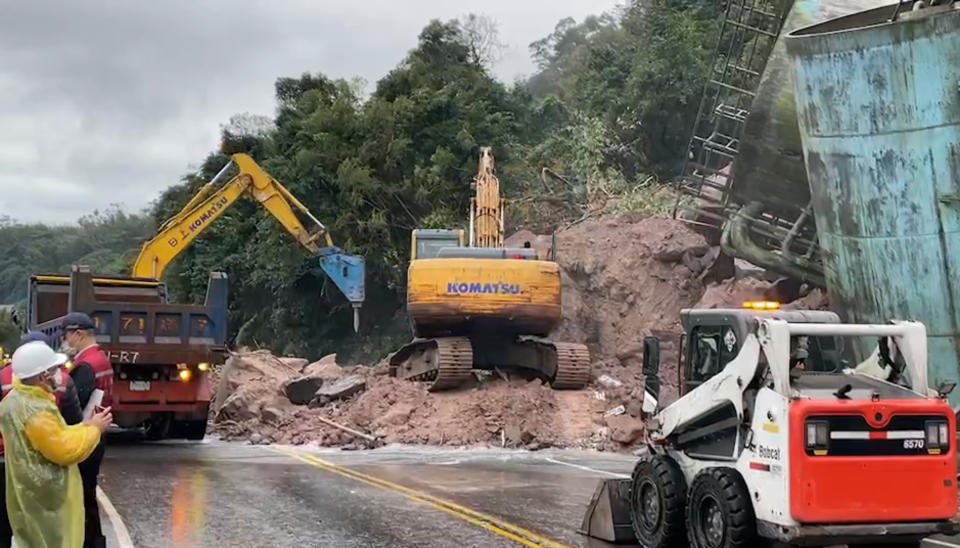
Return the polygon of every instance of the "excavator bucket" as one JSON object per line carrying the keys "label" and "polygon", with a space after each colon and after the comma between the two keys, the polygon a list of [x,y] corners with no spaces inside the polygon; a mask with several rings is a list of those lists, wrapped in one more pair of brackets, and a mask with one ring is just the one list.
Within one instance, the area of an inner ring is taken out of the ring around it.
{"label": "excavator bucket", "polygon": [[630,543],[636,544],[637,540],[632,527],[629,497],[631,479],[608,479],[602,481],[593,495],[579,532],[584,535],[617,544]]}

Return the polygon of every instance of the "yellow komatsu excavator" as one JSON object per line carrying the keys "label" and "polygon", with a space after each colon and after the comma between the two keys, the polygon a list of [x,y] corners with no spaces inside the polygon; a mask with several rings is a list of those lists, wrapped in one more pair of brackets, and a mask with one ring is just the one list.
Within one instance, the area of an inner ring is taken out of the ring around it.
{"label": "yellow komatsu excavator", "polygon": [[[320,258],[319,267],[334,283],[354,307],[354,330],[358,329],[359,318],[358,311],[364,300],[364,262],[361,257],[344,253],[340,248],[335,247],[325,226],[287,189],[264,170],[246,153],[231,154],[231,161],[176,214],[160,226],[156,235],[144,244],[133,267],[133,277],[159,280],[167,266],[182,252],[209,226],[245,193],[264,206],[297,241],[312,254]],[[231,172],[237,173],[220,187],[220,182]]]}
{"label": "yellow komatsu excavator", "polygon": [[414,340],[397,351],[390,359],[391,374],[400,378],[429,382],[431,391],[453,388],[464,382],[474,369],[514,368],[524,370],[547,381],[556,389],[580,389],[590,380],[589,350],[582,344],[555,342],[546,338],[561,321],[561,279],[558,264],[551,260],[539,260],[533,248],[504,248],[504,207],[491,148],[481,149],[478,173],[473,183],[475,197],[471,199],[469,236],[462,230],[438,230],[418,229],[412,232],[412,246],[407,285],[407,310],[413,326]]}

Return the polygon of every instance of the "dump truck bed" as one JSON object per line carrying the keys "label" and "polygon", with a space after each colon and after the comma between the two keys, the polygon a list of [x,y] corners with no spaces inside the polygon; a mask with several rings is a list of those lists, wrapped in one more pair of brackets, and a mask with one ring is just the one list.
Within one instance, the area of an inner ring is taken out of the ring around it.
{"label": "dump truck bed", "polygon": [[163,364],[214,362],[223,354],[226,335],[226,277],[217,273],[212,275],[205,304],[177,304],[167,302],[164,284],[158,281],[136,278],[94,276],[82,271],[70,276],[59,274],[40,274],[31,276],[28,306],[29,327],[46,333],[54,341],[60,337],[60,318],[70,312],[84,312],[92,318],[96,326],[96,339],[114,363]]}

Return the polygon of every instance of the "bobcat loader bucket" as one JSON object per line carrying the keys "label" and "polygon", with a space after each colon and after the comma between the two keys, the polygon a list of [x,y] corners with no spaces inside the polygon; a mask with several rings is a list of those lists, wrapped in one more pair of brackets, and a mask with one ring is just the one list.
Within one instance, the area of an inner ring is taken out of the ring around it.
{"label": "bobcat loader bucket", "polygon": [[593,495],[579,532],[587,536],[613,543],[637,543],[632,527],[629,497],[631,479],[607,479],[602,481]]}

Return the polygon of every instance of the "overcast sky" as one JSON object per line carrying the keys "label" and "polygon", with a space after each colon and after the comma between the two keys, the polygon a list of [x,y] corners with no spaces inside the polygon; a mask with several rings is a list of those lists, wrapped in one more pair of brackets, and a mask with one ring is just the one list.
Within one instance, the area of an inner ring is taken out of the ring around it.
{"label": "overcast sky", "polygon": [[82,215],[117,203],[129,211],[143,208],[217,146],[220,125],[236,113],[274,114],[273,85],[277,76],[295,76],[309,70],[335,77],[362,77],[372,84],[397,64],[416,43],[417,34],[431,18],[452,19],[473,11],[490,16],[499,24],[501,39],[508,47],[494,71],[505,82],[533,70],[527,44],[549,34],[559,19],[570,15],[578,19],[613,8],[617,0],[489,0],[469,3],[448,0],[248,1],[206,0],[123,1],[75,0],[0,0],[0,213],[21,221],[72,222]]}

